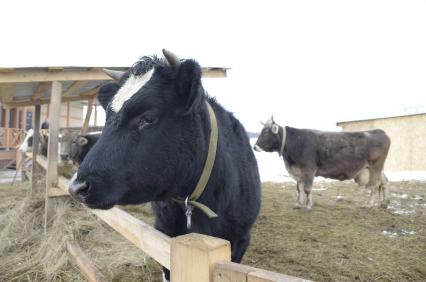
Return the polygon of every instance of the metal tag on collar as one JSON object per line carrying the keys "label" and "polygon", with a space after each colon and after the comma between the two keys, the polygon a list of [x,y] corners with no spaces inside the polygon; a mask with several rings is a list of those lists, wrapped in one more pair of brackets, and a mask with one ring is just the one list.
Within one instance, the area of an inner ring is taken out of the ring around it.
{"label": "metal tag on collar", "polygon": [[185,213],[187,221],[187,229],[190,229],[191,227],[192,222],[191,221],[192,212],[194,208],[193,206],[188,203],[189,197],[189,195],[185,200],[185,205],[186,211]]}

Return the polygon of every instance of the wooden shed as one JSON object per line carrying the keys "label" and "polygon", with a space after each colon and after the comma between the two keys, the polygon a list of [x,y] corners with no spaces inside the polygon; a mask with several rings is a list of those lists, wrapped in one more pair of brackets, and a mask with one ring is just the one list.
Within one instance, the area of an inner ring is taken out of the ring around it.
{"label": "wooden shed", "polygon": [[385,166],[385,170],[390,171],[426,171],[426,113],[415,114],[371,119],[338,122],[337,125],[341,127],[343,131],[359,131],[375,129],[382,129],[388,134],[391,140],[391,145],[388,157]]}
{"label": "wooden shed", "polygon": [[[103,67],[23,67],[21,68],[0,68],[0,163],[14,159],[15,155],[14,149],[22,142],[26,130],[33,128],[37,131],[40,127],[40,123],[52,119],[62,128],[88,126],[89,119],[83,119],[83,107],[87,104],[89,117],[93,108],[97,103],[96,95],[101,85],[111,78],[102,71]],[[203,77],[226,77],[227,68],[217,67],[202,67]],[[127,67],[105,67],[114,70],[127,70]],[[50,97],[57,96],[54,103]]]}

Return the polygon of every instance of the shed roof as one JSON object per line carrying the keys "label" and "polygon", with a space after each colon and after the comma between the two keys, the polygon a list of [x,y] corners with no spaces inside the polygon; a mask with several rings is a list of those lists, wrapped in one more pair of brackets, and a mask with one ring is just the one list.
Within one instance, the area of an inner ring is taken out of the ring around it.
{"label": "shed roof", "polygon": [[360,122],[369,121],[377,120],[388,119],[399,118],[410,117],[415,116],[426,115],[426,113],[415,113],[417,114],[402,115],[396,116],[384,117],[374,118],[358,120],[345,121],[337,122],[336,125],[339,126],[344,124]]}
{"label": "shed roof", "polygon": [[[50,103],[50,90],[51,82],[56,81],[62,82],[62,102],[81,101],[87,101],[95,98],[99,88],[104,82],[112,79],[101,70],[105,67],[82,67],[65,66],[63,67],[31,67],[9,68],[0,68],[0,97],[3,104],[8,107],[16,107],[29,106],[37,104],[45,104]],[[202,67],[203,77],[226,77],[228,68],[218,67]],[[115,70],[127,70],[129,67],[106,67]]]}

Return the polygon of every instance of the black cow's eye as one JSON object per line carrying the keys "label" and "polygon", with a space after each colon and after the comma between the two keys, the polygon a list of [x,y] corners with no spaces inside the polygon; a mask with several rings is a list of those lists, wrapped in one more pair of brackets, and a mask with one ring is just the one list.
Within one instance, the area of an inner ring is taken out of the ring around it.
{"label": "black cow's eye", "polygon": [[139,130],[140,130],[149,125],[153,123],[154,121],[155,120],[151,117],[147,116],[144,116],[140,119],[139,124]]}

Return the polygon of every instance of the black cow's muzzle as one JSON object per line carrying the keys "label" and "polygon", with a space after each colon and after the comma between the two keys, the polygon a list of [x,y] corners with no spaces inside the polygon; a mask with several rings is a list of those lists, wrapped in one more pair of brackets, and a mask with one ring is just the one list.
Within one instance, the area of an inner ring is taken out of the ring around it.
{"label": "black cow's muzzle", "polygon": [[89,190],[89,185],[85,182],[78,182],[77,179],[77,173],[75,173],[71,179],[70,182],[69,186],[69,190],[68,190],[71,196],[75,199],[81,202],[84,202]]}

